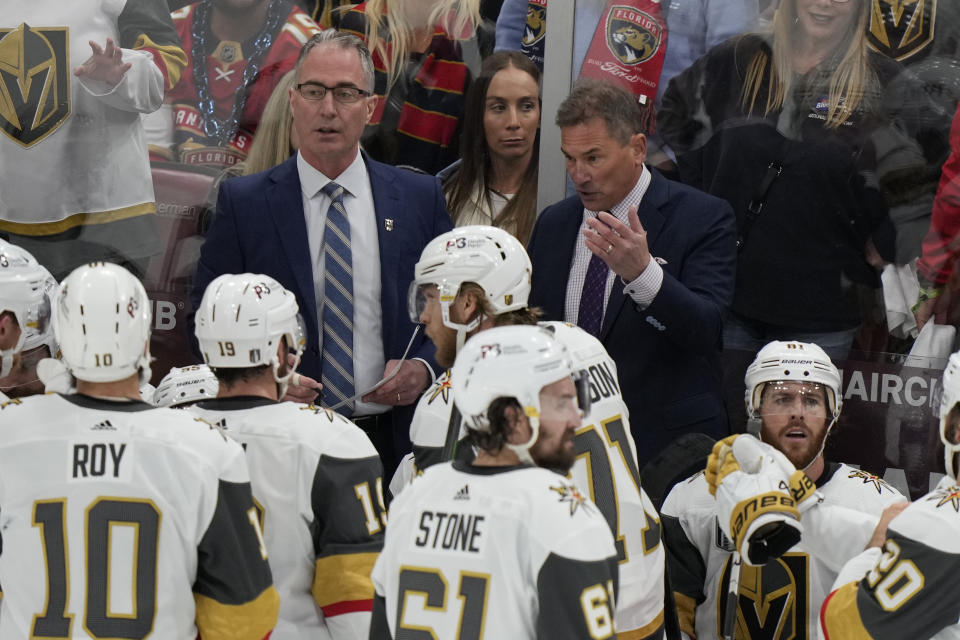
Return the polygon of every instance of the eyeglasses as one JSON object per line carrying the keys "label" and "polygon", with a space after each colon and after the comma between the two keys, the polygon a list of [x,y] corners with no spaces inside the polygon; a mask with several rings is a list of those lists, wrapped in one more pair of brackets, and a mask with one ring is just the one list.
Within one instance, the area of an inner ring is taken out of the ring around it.
{"label": "eyeglasses", "polygon": [[343,86],[329,87],[320,83],[311,81],[302,83],[296,85],[296,89],[304,99],[312,101],[318,101],[323,99],[328,91],[332,92],[333,97],[338,103],[345,104],[350,104],[355,103],[363,97],[370,96],[372,92],[351,86]]}

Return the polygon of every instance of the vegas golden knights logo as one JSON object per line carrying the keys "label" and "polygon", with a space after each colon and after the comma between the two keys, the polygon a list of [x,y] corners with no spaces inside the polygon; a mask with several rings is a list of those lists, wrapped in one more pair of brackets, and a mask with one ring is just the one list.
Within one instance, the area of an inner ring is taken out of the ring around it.
{"label": "vegas golden knights logo", "polygon": [[0,127],[3,133],[15,142],[26,148],[40,141],[59,127],[70,114],[70,90],[68,38],[68,28],[34,28],[22,23],[14,29],[0,29]]}
{"label": "vegas golden knights logo", "polygon": [[869,45],[882,54],[899,61],[907,59],[924,50],[933,41],[937,4],[937,0],[871,0],[871,14],[867,37]]}
{"label": "vegas golden knights logo", "polygon": [[644,62],[655,55],[660,46],[662,37],[662,28],[658,21],[648,14],[628,6],[615,5],[609,10],[606,28],[607,45],[613,55],[623,64],[634,65]]}
{"label": "vegas golden knights logo", "polygon": [[[809,557],[803,553],[788,553],[762,566],[754,567],[744,563],[741,568],[735,637],[744,640],[809,640],[808,628],[809,584]],[[729,560],[723,569],[717,601],[717,635],[722,637],[728,587],[730,564]]]}
{"label": "vegas golden knights logo", "polygon": [[546,30],[546,10],[545,3],[529,2],[527,11],[526,23],[523,34],[522,43],[528,46],[540,41],[544,37]]}

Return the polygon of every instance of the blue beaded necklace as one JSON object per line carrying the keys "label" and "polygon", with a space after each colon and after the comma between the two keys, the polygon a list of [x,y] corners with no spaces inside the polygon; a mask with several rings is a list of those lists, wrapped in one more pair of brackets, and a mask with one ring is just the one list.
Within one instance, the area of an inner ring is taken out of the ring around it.
{"label": "blue beaded necklace", "polygon": [[260,66],[274,41],[284,16],[280,10],[286,0],[271,0],[264,25],[258,33],[254,41],[252,54],[248,56],[247,64],[242,75],[241,86],[236,96],[231,112],[227,118],[220,120],[214,116],[215,105],[210,89],[207,68],[208,51],[206,43],[209,32],[208,26],[212,2],[208,1],[201,2],[196,6],[192,28],[192,49],[193,77],[198,96],[198,108],[203,117],[205,134],[210,138],[214,138],[219,146],[224,146],[233,138],[239,125],[239,119],[242,114]]}

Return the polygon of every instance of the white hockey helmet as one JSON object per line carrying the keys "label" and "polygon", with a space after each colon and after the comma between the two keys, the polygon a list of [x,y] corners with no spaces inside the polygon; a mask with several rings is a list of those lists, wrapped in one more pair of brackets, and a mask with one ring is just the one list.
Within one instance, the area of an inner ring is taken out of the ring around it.
{"label": "white hockey helmet", "polygon": [[807,382],[821,384],[825,391],[829,411],[833,422],[838,418],[842,407],[841,374],[821,347],[813,343],[773,341],[764,346],[747,369],[745,377],[745,399],[748,417],[754,418],[759,417],[762,394],[765,386],[770,382],[785,381]]}
{"label": "white hockey helmet", "polygon": [[[206,364],[211,368],[250,368],[268,364],[272,366],[275,381],[279,384],[282,397],[306,346],[306,332],[294,294],[286,290],[274,279],[266,275],[246,273],[221,275],[208,285],[196,314],[195,333]],[[281,364],[276,355],[281,338],[286,338],[286,346],[296,359],[286,376],[280,377],[278,373]]]}
{"label": "white hockey helmet", "polygon": [[[529,451],[538,438],[539,432],[540,405],[539,394],[544,387],[570,375],[576,384],[578,401],[588,402],[590,397],[586,385],[587,377],[575,367],[568,349],[544,328],[526,325],[517,325],[492,328],[472,336],[458,355],[451,372],[454,401],[468,427],[477,431],[489,431],[490,423],[487,412],[492,402],[501,397],[516,398],[529,420],[532,432],[528,442],[518,445],[507,443],[507,447],[514,451],[524,463],[533,464]],[[580,405],[581,413],[589,413],[589,406]]]}
{"label": "white hockey helmet", "polygon": [[960,442],[954,442],[956,435],[960,433],[960,429],[956,429],[954,433],[948,432],[949,426],[947,422],[947,415],[960,400],[960,352],[956,352],[949,357],[947,365],[943,373],[941,389],[941,400],[939,409],[940,431],[940,437],[945,449],[944,454],[945,468],[950,477],[956,479],[955,455],[960,452]]}
{"label": "white hockey helmet", "polygon": [[166,407],[174,407],[217,397],[219,385],[217,378],[207,365],[200,364],[181,367],[173,367],[162,379],[152,395],[152,402],[155,406]]}
{"label": "white hockey helmet", "polygon": [[479,326],[481,315],[465,325],[451,320],[449,309],[464,283],[473,282],[482,288],[491,307],[497,315],[527,307],[531,284],[531,262],[522,244],[509,232],[492,226],[472,225],[457,228],[432,239],[422,251],[408,295],[408,308],[412,322],[417,323],[426,303],[421,289],[428,285],[437,285],[444,324],[463,335]]}
{"label": "white hockey helmet", "polygon": [[0,378],[8,376],[16,354],[48,343],[51,357],[57,355],[56,341],[53,337],[51,318],[53,301],[56,296],[58,285],[46,269],[27,251],[0,239],[0,311],[8,311],[13,314],[20,328],[20,334],[17,342],[12,348],[0,350]]}
{"label": "white hockey helmet", "polygon": [[141,383],[148,381],[151,374],[149,345],[152,320],[151,306],[143,286],[138,279],[121,266],[111,263],[97,262],[79,267],[69,274],[62,282],[53,315],[53,328],[61,350],[63,361],[70,373],[77,379],[92,382],[110,382],[122,380],[139,371]]}

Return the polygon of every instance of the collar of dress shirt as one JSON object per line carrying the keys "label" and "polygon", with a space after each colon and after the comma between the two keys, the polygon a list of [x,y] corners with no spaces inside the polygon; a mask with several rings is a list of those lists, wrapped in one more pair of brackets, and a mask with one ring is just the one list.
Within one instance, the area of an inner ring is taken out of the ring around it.
{"label": "collar of dress shirt", "polygon": [[[640,203],[651,182],[652,175],[645,165],[641,165],[642,169],[641,175],[635,185],[623,200],[612,207],[610,213],[623,223],[628,225],[628,211],[631,206],[635,206],[639,208]],[[589,217],[595,217],[600,212],[584,209],[584,221]]]}
{"label": "collar of dress shirt", "polygon": [[328,177],[308,163],[298,151],[297,158],[297,167],[303,194],[306,198],[312,198],[318,195],[323,187],[327,185],[330,181],[334,181],[345,189],[346,193],[355,195],[361,192],[363,187],[363,181],[367,179],[367,171],[362,155],[359,150],[354,160],[339,176]]}

